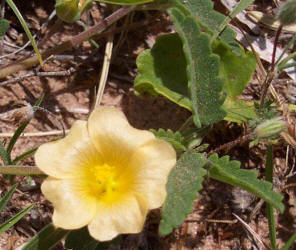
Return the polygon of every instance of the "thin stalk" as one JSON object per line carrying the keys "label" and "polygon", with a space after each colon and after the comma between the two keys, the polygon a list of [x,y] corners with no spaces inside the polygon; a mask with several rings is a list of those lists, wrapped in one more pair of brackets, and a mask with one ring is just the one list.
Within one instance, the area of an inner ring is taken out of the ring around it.
{"label": "thin stalk", "polygon": [[279,66],[278,69],[281,70],[292,67],[296,66],[296,62],[288,64],[281,66]]}
{"label": "thin stalk", "polygon": [[224,144],[213,150],[208,153],[208,157],[209,156],[220,151],[225,149],[229,150],[230,149],[239,143],[240,143],[250,140],[255,137],[255,134],[254,133],[250,133],[235,140]]}
{"label": "thin stalk", "polygon": [[296,57],[296,52],[293,52],[280,62],[278,68],[282,67],[281,66],[281,65],[285,65],[289,60],[295,57]]}
{"label": "thin stalk", "polygon": [[274,43],[273,51],[272,55],[271,70],[273,73],[274,69],[275,62],[276,52],[277,46],[281,31],[282,31],[283,25],[282,26],[281,24],[277,30]]}
{"label": "thin stalk", "polygon": [[[266,203],[266,212],[268,220],[269,226],[269,236],[271,244],[271,248],[272,250],[276,250],[276,230],[274,214],[274,210],[272,206],[268,203]],[[267,150],[266,168],[265,171],[266,180],[272,183],[273,181],[273,149],[272,145],[268,145]]]}

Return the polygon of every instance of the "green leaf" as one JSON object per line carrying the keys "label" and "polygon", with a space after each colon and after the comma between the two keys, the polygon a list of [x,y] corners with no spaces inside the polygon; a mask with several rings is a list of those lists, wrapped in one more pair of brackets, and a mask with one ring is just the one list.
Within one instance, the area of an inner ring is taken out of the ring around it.
{"label": "green leaf", "polygon": [[5,19],[0,17],[0,41],[4,35],[9,27],[9,21]]}
{"label": "green leaf", "polygon": [[200,32],[199,26],[196,21],[195,18],[190,15],[185,15],[177,8],[172,8],[168,11],[170,16],[173,20],[176,28],[183,42],[183,48],[187,63],[187,74],[191,97],[194,122],[197,127],[201,127],[201,125],[208,125],[220,121],[226,115],[225,111],[221,108],[223,101],[220,95],[223,85],[222,81],[218,78],[219,70],[219,60],[218,56],[212,53],[211,49],[209,36]]}
{"label": "green leaf", "polygon": [[91,237],[88,231],[87,227],[85,227],[80,229],[72,231],[68,234],[65,242],[65,246],[67,249],[78,250],[108,250],[110,245],[115,243],[118,241],[118,237],[113,240],[108,242],[100,242]]}
{"label": "green leaf", "polygon": [[184,150],[185,152],[186,148],[185,143],[185,139],[181,134],[180,132],[173,132],[173,131],[169,129],[166,131],[163,129],[161,128],[157,131],[153,129],[150,129],[150,131],[154,133],[155,136],[166,141],[170,143],[174,146],[175,149]]}
{"label": "green leaf", "polygon": [[69,231],[54,227],[52,223],[51,223],[46,226],[37,234],[21,247],[22,250],[45,250],[49,249],[55,245],[64,237],[69,233]]}
{"label": "green leaf", "polygon": [[206,163],[206,157],[202,154],[186,153],[179,159],[176,165],[170,173],[166,187],[167,191],[167,196],[164,204],[162,210],[162,217],[159,230],[162,235],[169,234],[173,229],[175,227],[179,226],[185,219],[186,215],[192,212],[194,199],[196,199],[198,192],[202,187],[203,176],[207,175],[206,174],[206,170],[203,169],[203,167]]}
{"label": "green leaf", "polygon": [[[241,51],[239,44],[235,41],[236,33],[231,28],[227,27],[221,32],[221,34],[219,30],[224,21],[225,17],[224,15],[218,12],[213,9],[214,3],[210,0],[188,0],[184,1],[182,0],[178,0],[179,2],[185,5],[188,9],[194,16],[199,24],[207,31],[213,36],[214,33],[217,32],[220,34],[219,38],[223,41],[227,43],[235,53],[239,55]],[[170,0],[174,3],[176,3],[176,0]]]}
{"label": "green leaf", "polygon": [[0,156],[5,166],[6,165],[10,165],[10,159],[9,155],[6,150],[1,140],[0,141]]}
{"label": "green leaf", "polygon": [[4,208],[13,194],[17,186],[17,184],[16,184],[14,185],[13,185],[9,191],[4,195],[0,202],[0,214]]}
{"label": "green leaf", "polygon": [[16,157],[12,162],[12,165],[16,165],[19,161],[21,161],[35,153],[37,151],[38,147],[36,147],[34,148],[29,150]]}
{"label": "green leaf", "polygon": [[6,150],[8,155],[10,155],[13,148],[17,140],[23,132],[26,127],[29,123],[30,122],[25,122],[21,124],[17,129],[13,135],[8,145]]}
{"label": "green leaf", "polygon": [[154,0],[96,0],[94,1],[109,3],[109,4],[126,5],[131,5],[142,4],[151,2]]}
{"label": "green leaf", "polygon": [[[8,155],[10,160],[10,155],[13,148],[17,140],[23,132],[25,128],[26,128],[29,123],[29,121],[25,122],[19,126],[13,135],[8,145],[6,150]],[[44,95],[42,95],[36,102],[34,105],[34,107],[39,107],[42,101],[43,101]]]}
{"label": "green leaf", "polygon": [[269,182],[257,179],[257,171],[240,169],[240,163],[237,161],[229,161],[229,156],[225,156],[219,159],[217,154],[213,154],[208,158],[209,162],[208,170],[211,178],[230,184],[234,186],[239,187],[249,192],[254,194],[267,202],[277,209],[281,212],[284,210],[284,206],[282,202],[283,196],[280,194],[272,190],[272,184]]}
{"label": "green leaf", "polygon": [[294,233],[289,239],[282,249],[283,250],[289,250],[290,248],[290,246],[291,248],[293,244],[296,240],[296,233]]}
{"label": "green leaf", "polygon": [[191,103],[188,91],[188,83],[186,69],[186,61],[183,49],[183,45],[181,40],[177,34],[169,34],[167,35],[159,36],[156,41],[152,49],[143,51],[137,58],[137,66],[140,74],[135,78],[134,86],[136,91],[140,93],[148,92],[152,95],[160,94],[179,105],[191,110]]}
{"label": "green leaf", "polygon": [[256,113],[255,111],[254,104],[251,102],[246,102],[242,100],[236,99],[238,100],[233,101],[230,99],[226,99],[222,106],[225,111],[227,112],[227,116],[223,119],[225,120],[238,123],[246,122],[256,117]]}
{"label": "green leaf", "polygon": [[237,96],[242,94],[243,91],[249,82],[255,70],[257,65],[256,58],[251,51],[246,53],[242,48],[240,54],[242,55],[238,56],[232,51],[222,42],[218,41],[214,42],[212,47],[215,54],[219,55],[220,59],[220,70],[219,74],[220,78],[224,81],[223,91],[227,93],[227,98],[230,98],[235,101]]}
{"label": "green leaf", "polygon": [[0,226],[0,234],[2,233],[11,227],[16,223],[30,210],[34,207],[34,204],[33,204],[29,206],[22,211],[17,214],[13,217],[2,224]]}

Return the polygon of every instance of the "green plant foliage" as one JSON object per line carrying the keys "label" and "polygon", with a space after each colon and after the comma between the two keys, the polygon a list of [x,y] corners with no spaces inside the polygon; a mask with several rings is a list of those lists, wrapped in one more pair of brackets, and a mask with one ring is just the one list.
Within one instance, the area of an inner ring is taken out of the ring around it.
{"label": "green plant foliage", "polygon": [[[213,9],[213,2],[210,0],[187,0],[185,1],[181,0],[177,0],[178,1],[186,6],[195,17],[199,24],[210,33],[213,35],[215,32],[220,34],[220,39],[225,42],[231,47],[233,51],[239,55],[241,51],[239,44],[235,40],[236,34],[231,28],[227,27],[220,33],[220,28],[223,23],[225,19],[224,15],[218,12]],[[170,0],[175,4],[176,0]]]}
{"label": "green plant foliage", "polygon": [[0,225],[0,234],[7,230],[20,220],[22,218],[23,218],[26,213],[34,207],[34,204],[33,204],[29,206],[20,212],[10,219],[4,222],[4,223]]}
{"label": "green plant foliage", "polygon": [[[0,225],[0,234],[7,230],[20,220],[34,205],[35,204],[32,204],[17,214],[13,217],[6,221]],[[10,188],[10,189],[3,197],[0,201],[0,212],[2,212],[5,207],[12,196],[17,186],[17,183]]]}
{"label": "green plant foliage", "polygon": [[143,51],[137,58],[137,66],[140,74],[135,78],[134,86],[136,91],[139,93],[147,92],[153,95],[160,94],[179,105],[183,107],[191,110],[191,103],[188,91],[188,82],[186,72],[186,60],[183,51],[183,46],[182,42],[177,34],[171,34],[158,37],[155,44],[152,49]]}
{"label": "green plant foliage", "polygon": [[229,156],[225,156],[219,159],[217,154],[213,154],[208,158],[209,162],[208,167],[209,174],[211,178],[230,184],[234,186],[239,187],[249,192],[254,194],[267,202],[277,209],[281,212],[283,212],[284,208],[282,201],[283,197],[281,194],[277,193],[272,190],[272,184],[269,182],[257,179],[257,171],[240,169],[240,163],[237,161],[230,161]]}
{"label": "green plant foliage", "polygon": [[208,35],[200,32],[199,26],[193,16],[189,15],[185,15],[177,8],[172,8],[168,11],[170,16],[173,20],[176,28],[183,42],[183,48],[187,63],[187,74],[190,92],[194,122],[197,127],[201,127],[201,125],[208,125],[219,121],[225,117],[226,113],[221,107],[223,101],[220,96],[223,84],[218,76],[219,72],[219,60],[218,56],[212,53],[210,45],[210,39]]}
{"label": "green plant foliage", "polygon": [[227,116],[223,119],[225,120],[239,123],[246,122],[256,117],[256,113],[254,109],[254,104],[251,102],[246,102],[242,100],[236,99],[238,100],[233,100],[226,98],[225,102],[223,104],[223,109],[227,112]]}
{"label": "green plant foliage", "polygon": [[34,148],[29,150],[16,157],[12,162],[12,165],[16,165],[19,161],[21,161],[35,153],[37,151],[38,147],[36,147]]}
{"label": "green plant foliage", "polygon": [[186,153],[181,156],[176,165],[171,172],[169,176],[166,188],[167,188],[167,196],[164,204],[162,210],[162,217],[159,230],[162,235],[168,234],[172,231],[174,227],[179,226],[185,219],[186,215],[192,212],[194,199],[196,199],[198,191],[202,188],[202,184],[203,178],[207,172],[202,168],[206,163],[206,157],[202,154]]}
{"label": "green plant foliage", "polygon": [[226,93],[228,98],[235,100],[237,96],[242,94],[243,91],[249,82],[256,68],[257,63],[255,57],[252,52],[245,53],[243,49],[241,49],[241,56],[238,56],[226,46],[224,42],[215,41],[212,47],[215,54],[219,55],[220,59],[220,70],[219,74],[220,78],[224,81],[223,89]]}
{"label": "green plant foliage", "polygon": [[296,240],[296,233],[294,233],[289,239],[281,250],[286,250],[293,249],[290,247],[292,247]]}
{"label": "green plant foliage", "polygon": [[173,145],[175,149],[184,150],[184,151],[187,149],[185,145],[185,139],[181,134],[180,132],[173,132],[171,129],[165,130],[161,128],[158,130],[150,129],[150,131],[154,133],[155,136],[161,139],[165,140]]}
{"label": "green plant foliage", "polygon": [[8,202],[12,196],[17,186],[17,184],[16,184],[12,186],[8,192],[4,195],[0,201],[0,213],[1,213]]}
{"label": "green plant foliage", "polygon": [[96,0],[94,1],[109,3],[109,4],[126,5],[131,5],[142,4],[151,2],[154,0]]}
{"label": "green plant foliage", "polygon": [[41,250],[50,249],[69,233],[69,232],[70,231],[59,228],[54,227],[52,223],[51,223],[46,226],[26,243],[20,248],[23,250]]}
{"label": "green plant foliage", "polygon": [[[155,44],[151,50],[145,50],[138,56],[137,61],[138,70],[140,73],[135,80],[134,86],[137,93],[142,93],[147,92],[152,95],[160,94],[179,105],[191,111],[192,111],[190,98],[188,93],[186,69],[186,61],[182,46],[182,42],[180,38],[177,34],[171,34],[158,37]],[[236,99],[237,95],[240,95],[248,83],[254,71],[256,64],[254,57],[252,53],[246,53],[242,50],[242,57],[238,56],[222,43],[216,41],[214,44],[214,50],[220,57],[220,66],[219,73],[224,81],[224,91],[227,97],[222,107],[227,113],[225,120],[236,122],[245,122],[255,117],[254,104]]]}
{"label": "green plant foliage", "polygon": [[1,40],[9,27],[9,21],[5,19],[0,17],[0,40]]}
{"label": "green plant foliage", "polygon": [[65,247],[68,249],[77,250],[108,250],[110,245],[114,244],[118,241],[118,237],[113,240],[108,242],[100,242],[91,237],[89,234],[87,227],[85,227],[80,229],[71,231],[67,236],[65,243]]}

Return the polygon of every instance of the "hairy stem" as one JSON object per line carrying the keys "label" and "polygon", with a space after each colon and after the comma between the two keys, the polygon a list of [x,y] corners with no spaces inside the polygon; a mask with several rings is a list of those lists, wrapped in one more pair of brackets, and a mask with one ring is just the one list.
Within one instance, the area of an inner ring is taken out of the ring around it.
{"label": "hairy stem", "polygon": [[0,174],[13,175],[21,175],[25,176],[36,175],[45,175],[44,171],[43,173],[39,168],[32,166],[18,166],[12,165],[10,166],[0,166]]}

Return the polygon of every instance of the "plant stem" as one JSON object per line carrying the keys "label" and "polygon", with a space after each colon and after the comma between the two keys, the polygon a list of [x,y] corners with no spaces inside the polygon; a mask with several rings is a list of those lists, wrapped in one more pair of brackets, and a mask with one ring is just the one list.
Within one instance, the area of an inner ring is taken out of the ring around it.
{"label": "plant stem", "polygon": [[264,105],[265,98],[267,94],[267,90],[268,90],[271,83],[273,79],[274,75],[274,70],[276,53],[278,41],[283,27],[281,24],[277,30],[274,43],[272,56],[271,69],[269,73],[267,75],[263,84],[262,89],[262,93],[261,93],[259,109],[262,110],[262,109]]}
{"label": "plant stem", "polygon": [[21,175],[25,176],[36,175],[44,175],[46,174],[39,169],[39,168],[32,166],[25,166],[13,165],[11,165],[6,166],[0,166],[0,174],[13,175]]}
{"label": "plant stem", "polygon": [[250,133],[235,140],[224,144],[213,150],[208,153],[208,157],[209,156],[222,150],[225,149],[229,150],[230,149],[239,143],[241,143],[252,139],[255,135],[254,133]]}
{"label": "plant stem", "polygon": [[282,30],[283,26],[284,25],[280,25],[278,29],[277,30],[275,38],[273,50],[272,57],[271,68],[271,72],[275,71],[274,70],[275,61],[276,53],[277,46],[280,34]]}
{"label": "plant stem", "polygon": [[[268,220],[269,228],[269,236],[271,244],[271,248],[272,250],[276,250],[276,230],[274,214],[274,210],[272,206],[270,204],[266,203],[266,212]],[[267,150],[267,156],[266,163],[265,174],[266,180],[272,183],[273,181],[273,149],[272,145],[268,145]]]}
{"label": "plant stem", "polygon": [[[45,59],[52,55],[61,53],[65,51],[70,50],[99,32],[101,32],[107,27],[115,22],[133,10],[134,10],[135,6],[131,6],[127,7],[123,7],[119,9],[106,18],[96,25],[85,31],[73,37],[69,40],[53,48],[51,48],[41,53],[43,59]],[[0,67],[0,79],[5,77],[13,73],[29,68],[38,64],[38,59],[36,55],[31,57],[26,57],[19,60],[6,66]]]}

